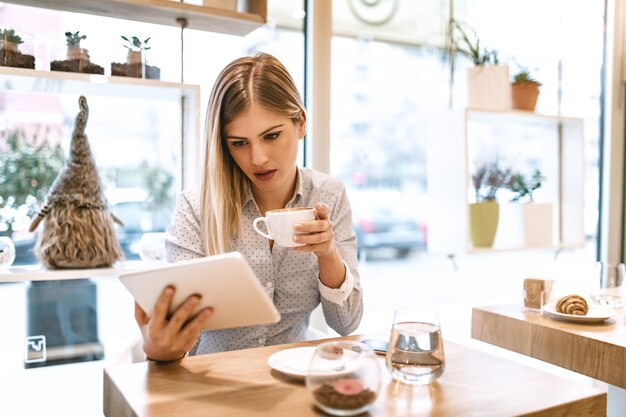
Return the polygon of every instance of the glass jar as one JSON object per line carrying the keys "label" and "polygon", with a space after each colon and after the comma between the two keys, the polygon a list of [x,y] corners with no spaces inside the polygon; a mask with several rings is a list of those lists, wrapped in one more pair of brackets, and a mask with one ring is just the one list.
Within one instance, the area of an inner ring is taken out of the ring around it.
{"label": "glass jar", "polygon": [[315,351],[310,363],[306,378],[307,389],[317,407],[326,413],[337,416],[351,416],[363,413],[373,404],[379,393],[381,382],[380,366],[372,349],[362,343],[350,341],[334,341],[320,344]]}
{"label": "glass jar", "polygon": [[6,236],[0,236],[0,268],[6,268],[10,267],[13,263],[15,259],[16,255],[16,249],[14,244],[10,238]]}

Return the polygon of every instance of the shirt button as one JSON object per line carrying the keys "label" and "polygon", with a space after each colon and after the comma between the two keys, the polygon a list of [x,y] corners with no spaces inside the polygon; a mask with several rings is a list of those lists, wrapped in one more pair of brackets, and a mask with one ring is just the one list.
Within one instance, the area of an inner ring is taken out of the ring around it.
{"label": "shirt button", "polygon": [[259,338],[258,341],[259,344],[263,345],[265,342],[265,338]]}
{"label": "shirt button", "polygon": [[267,282],[266,285],[267,288],[271,288],[273,285],[273,283],[271,282]]}

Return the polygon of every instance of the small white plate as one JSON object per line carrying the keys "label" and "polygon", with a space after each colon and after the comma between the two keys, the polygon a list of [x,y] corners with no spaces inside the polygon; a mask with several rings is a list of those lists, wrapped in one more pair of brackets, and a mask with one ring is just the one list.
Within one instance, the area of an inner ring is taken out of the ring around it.
{"label": "small white plate", "polygon": [[547,305],[543,307],[543,311],[550,317],[554,319],[578,323],[600,323],[608,319],[617,315],[617,311],[609,307],[599,306],[589,306],[588,313],[584,316],[560,313],[556,311],[554,305]]}
{"label": "small white plate", "polygon": [[315,345],[311,347],[301,347],[282,350],[275,353],[270,356],[267,361],[269,366],[273,369],[282,373],[294,379],[303,381],[306,376],[308,368],[316,348]]}

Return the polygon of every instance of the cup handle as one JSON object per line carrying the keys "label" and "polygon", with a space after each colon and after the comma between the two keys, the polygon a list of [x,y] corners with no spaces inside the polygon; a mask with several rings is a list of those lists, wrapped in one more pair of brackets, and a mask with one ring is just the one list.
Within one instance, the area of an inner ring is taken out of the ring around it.
{"label": "cup handle", "polygon": [[256,232],[266,238],[270,240],[274,240],[273,239],[270,235],[265,233],[259,229],[257,225],[259,222],[263,222],[268,230],[269,230],[265,217],[257,217],[253,222],[253,227]]}

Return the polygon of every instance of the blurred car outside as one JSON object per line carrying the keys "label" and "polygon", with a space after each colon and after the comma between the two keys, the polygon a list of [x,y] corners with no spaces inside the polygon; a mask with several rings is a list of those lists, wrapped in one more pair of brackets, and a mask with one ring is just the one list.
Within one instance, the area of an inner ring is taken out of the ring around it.
{"label": "blurred car outside", "polygon": [[116,230],[119,242],[124,255],[127,260],[136,260],[140,259],[141,246],[141,238],[147,233],[164,232],[169,223],[171,214],[168,208],[158,209],[153,209],[148,202],[146,202],[147,195],[146,191],[140,188],[117,188],[115,192],[107,196],[110,203],[110,208],[111,212],[124,223],[123,227],[116,224]]}
{"label": "blurred car outside", "polygon": [[360,190],[356,192],[348,192],[352,208],[354,229],[357,239],[358,254],[360,259],[366,257],[368,252],[384,248],[393,249],[396,256],[402,258],[408,256],[412,250],[425,248],[427,243],[427,232],[426,223],[420,220],[419,212],[420,208],[418,198],[409,197],[397,190]]}

